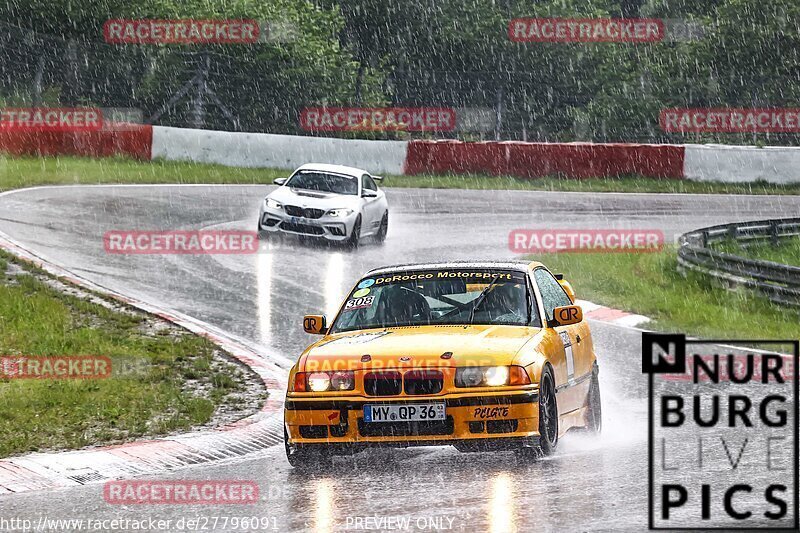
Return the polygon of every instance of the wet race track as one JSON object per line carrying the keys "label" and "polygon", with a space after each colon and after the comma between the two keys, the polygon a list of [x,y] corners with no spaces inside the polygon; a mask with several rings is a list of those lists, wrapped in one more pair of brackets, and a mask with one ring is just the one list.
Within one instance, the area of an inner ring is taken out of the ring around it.
{"label": "wet race track", "polygon": [[[320,311],[332,314],[356,279],[370,268],[396,263],[462,259],[506,259],[513,256],[508,247],[508,232],[520,228],[662,229],[668,241],[679,233],[717,223],[785,216],[800,213],[800,197],[712,196],[389,189],[390,229],[384,246],[366,243],[355,252],[333,248],[304,246],[292,241],[267,246],[257,255],[173,256],[129,256],[105,254],[102,237],[108,230],[254,229],[259,203],[272,187],[261,186],[49,187],[0,196],[0,230],[44,258],[100,285],[197,318],[238,337],[286,370],[312,338],[302,331],[302,314]],[[3,515],[25,517],[169,519],[174,526],[181,518],[250,516],[267,517],[277,531],[403,530],[453,531],[642,530],[647,527],[647,424],[646,382],[641,372],[641,333],[633,330],[592,321],[604,407],[604,433],[598,441],[570,433],[560,442],[557,454],[548,460],[521,462],[511,453],[461,454],[451,448],[380,450],[337,461],[333,469],[309,474],[291,469],[279,445],[242,459],[165,473],[164,479],[252,479],[260,485],[261,502],[254,506],[118,506],[105,503],[100,484],[54,491],[0,497]],[[580,298],[581,280],[570,278]]]}

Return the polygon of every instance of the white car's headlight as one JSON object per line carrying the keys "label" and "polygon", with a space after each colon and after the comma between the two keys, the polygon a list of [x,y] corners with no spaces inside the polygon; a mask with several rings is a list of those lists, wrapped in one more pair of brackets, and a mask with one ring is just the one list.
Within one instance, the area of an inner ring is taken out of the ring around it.
{"label": "white car's headlight", "polygon": [[266,204],[267,208],[271,209],[278,210],[282,209],[282,204],[272,199],[268,198],[266,200]]}
{"label": "white car's headlight", "polygon": [[337,209],[328,210],[327,214],[328,216],[337,217],[346,217],[352,214],[354,210],[345,208],[341,208]]}

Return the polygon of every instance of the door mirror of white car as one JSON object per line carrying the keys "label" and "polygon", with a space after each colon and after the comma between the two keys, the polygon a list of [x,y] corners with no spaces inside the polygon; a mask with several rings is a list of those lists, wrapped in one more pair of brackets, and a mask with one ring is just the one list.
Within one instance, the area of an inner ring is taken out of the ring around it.
{"label": "door mirror of white car", "polygon": [[365,198],[376,198],[379,196],[378,195],[377,191],[375,191],[368,189],[363,189],[362,192],[361,196]]}
{"label": "door mirror of white car", "polygon": [[281,186],[285,184],[288,178],[282,177],[281,178],[277,178],[273,180],[273,183],[279,186]]}
{"label": "door mirror of white car", "polygon": [[373,180],[378,181],[383,181],[384,178],[382,176],[378,176],[374,175],[372,176]]}

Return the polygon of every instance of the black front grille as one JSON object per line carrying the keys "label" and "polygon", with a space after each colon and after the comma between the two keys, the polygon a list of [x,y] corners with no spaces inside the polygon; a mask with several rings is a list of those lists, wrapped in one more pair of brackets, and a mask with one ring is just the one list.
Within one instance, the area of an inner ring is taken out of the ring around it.
{"label": "black front grille", "polygon": [[381,372],[369,372],[364,375],[364,388],[367,395],[374,396],[392,396],[401,394],[402,382],[402,378],[400,373],[395,371],[385,371]]}
{"label": "black front grille", "polygon": [[436,394],[442,391],[444,378],[442,371],[436,370],[413,370],[405,373],[403,377],[404,381],[404,389],[406,394],[411,395],[421,395]]}
{"label": "black front grille", "polygon": [[469,423],[469,428],[471,433],[483,433],[485,428],[484,423],[485,422],[477,421],[472,421],[470,422]]}
{"label": "black front grille", "polygon": [[322,235],[324,232],[322,227],[305,224],[285,222],[281,223],[281,228],[287,231],[298,233],[314,235]]}
{"label": "black front grille", "polygon": [[487,433],[495,434],[502,433],[512,433],[516,431],[518,426],[518,422],[515,418],[510,420],[495,420],[486,422],[486,427]]}
{"label": "black front grille", "polygon": [[343,437],[347,434],[348,428],[347,423],[342,425],[334,425],[329,427],[331,436],[334,437]]}
{"label": "black front grille", "polygon": [[345,231],[343,227],[341,226],[326,226],[329,231],[332,235],[340,236],[344,236],[345,235]]}
{"label": "black front grille", "polygon": [[286,205],[285,204],[284,209],[287,214],[291,216],[303,217],[313,219],[318,219],[324,215],[325,211],[321,209],[309,208],[303,208],[298,206]]}
{"label": "black front grille", "polygon": [[300,434],[302,438],[312,439],[323,438],[328,438],[328,425],[312,425],[310,426],[300,426]]}
{"label": "black front grille", "polygon": [[364,422],[363,418],[359,419],[358,423],[359,435],[366,437],[400,437],[423,436],[433,436],[452,435],[454,431],[454,421],[452,416],[447,416],[446,420],[432,421],[406,422],[370,423]]}

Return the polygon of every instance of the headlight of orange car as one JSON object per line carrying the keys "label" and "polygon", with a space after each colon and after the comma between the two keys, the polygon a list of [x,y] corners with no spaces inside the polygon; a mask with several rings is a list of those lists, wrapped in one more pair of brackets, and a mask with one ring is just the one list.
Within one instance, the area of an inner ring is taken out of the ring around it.
{"label": "headlight of orange car", "polygon": [[291,392],[317,392],[353,390],[355,383],[354,372],[350,371],[336,371],[332,372],[297,372],[291,388]]}
{"label": "headlight of orange car", "polygon": [[531,380],[524,368],[520,366],[495,366],[493,367],[469,367],[457,368],[455,378],[455,383],[456,387],[477,387],[494,386],[523,385],[530,384]]}

